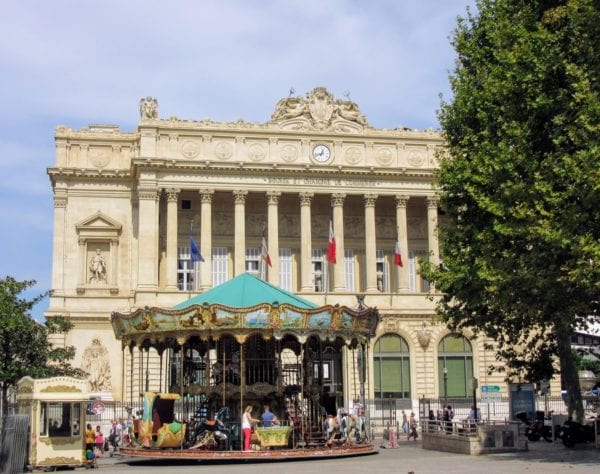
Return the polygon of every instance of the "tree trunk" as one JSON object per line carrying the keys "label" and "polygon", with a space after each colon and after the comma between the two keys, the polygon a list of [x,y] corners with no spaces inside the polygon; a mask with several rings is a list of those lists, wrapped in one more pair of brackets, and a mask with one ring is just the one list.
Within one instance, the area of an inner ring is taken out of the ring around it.
{"label": "tree trunk", "polygon": [[8,412],[8,389],[7,385],[5,382],[1,383],[0,382],[1,398],[0,402],[1,408],[0,417],[5,417]]}
{"label": "tree trunk", "polygon": [[583,423],[584,419],[584,414],[581,391],[577,370],[573,356],[571,346],[571,333],[567,328],[561,325],[556,327],[556,333],[561,374],[564,386],[566,390],[566,398],[568,411],[568,415],[578,422]]}

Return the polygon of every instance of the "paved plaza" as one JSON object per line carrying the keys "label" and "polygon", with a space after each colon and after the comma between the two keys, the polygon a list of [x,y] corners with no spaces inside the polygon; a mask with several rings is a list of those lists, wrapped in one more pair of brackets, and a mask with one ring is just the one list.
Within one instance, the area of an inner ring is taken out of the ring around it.
{"label": "paved plaza", "polygon": [[210,464],[195,462],[180,463],[151,461],[143,462],[117,457],[98,460],[101,474],[121,473],[125,471],[133,473],[163,472],[167,473],[194,472],[261,474],[272,472],[278,472],[288,474],[313,474],[348,473],[372,474],[389,473],[401,474],[413,472],[417,474],[438,473],[446,474],[455,473],[467,474],[472,473],[499,474],[524,472],[529,474],[580,473],[600,473],[600,450],[590,445],[580,445],[573,449],[567,449],[561,444],[554,445],[542,442],[530,443],[530,450],[525,452],[477,456],[460,455],[422,449],[420,442],[406,442],[402,441],[397,449],[379,449],[377,454],[359,457],[314,461],[275,463],[262,463]]}

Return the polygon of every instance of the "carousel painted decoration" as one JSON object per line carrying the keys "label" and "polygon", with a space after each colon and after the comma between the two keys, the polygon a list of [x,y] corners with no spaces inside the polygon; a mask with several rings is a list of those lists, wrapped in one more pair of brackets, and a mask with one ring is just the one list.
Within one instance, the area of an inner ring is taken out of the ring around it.
{"label": "carousel painted decoration", "polygon": [[[367,375],[365,360],[369,342],[375,333],[379,318],[377,309],[361,306],[357,309],[336,305],[319,306],[247,273],[210,290],[195,296],[172,308],[145,307],[128,314],[112,313],[112,324],[116,336],[130,353],[130,373],[148,373],[150,364],[159,380],[146,378],[142,385],[134,388],[132,376],[128,392],[133,401],[141,393],[157,390],[164,400],[169,392],[180,404],[177,409],[191,425],[181,431],[180,446],[196,449],[208,446],[231,450],[241,449],[240,415],[249,404],[254,408],[253,418],[259,419],[263,407],[267,404],[285,429],[267,431],[258,426],[263,447],[300,448],[325,445],[324,423],[327,417],[364,398]],[[208,440],[205,420],[221,416],[219,432],[227,440]],[[144,440],[143,445],[156,448],[164,447],[157,435]],[[157,360],[149,362],[150,350]],[[351,374],[352,380],[344,379],[344,374]],[[287,435],[276,439],[275,432]],[[149,422],[150,413],[143,418]]]}

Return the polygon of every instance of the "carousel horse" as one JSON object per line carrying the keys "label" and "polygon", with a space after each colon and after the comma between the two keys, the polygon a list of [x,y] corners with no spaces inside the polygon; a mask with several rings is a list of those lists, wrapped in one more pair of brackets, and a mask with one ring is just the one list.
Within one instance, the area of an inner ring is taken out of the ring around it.
{"label": "carousel horse", "polygon": [[196,422],[190,438],[190,449],[208,449],[225,450],[229,449],[229,431],[225,424],[229,417],[229,407],[224,406],[216,414],[215,419],[211,420],[203,418],[199,418],[198,414],[200,409],[197,412],[195,416]]}

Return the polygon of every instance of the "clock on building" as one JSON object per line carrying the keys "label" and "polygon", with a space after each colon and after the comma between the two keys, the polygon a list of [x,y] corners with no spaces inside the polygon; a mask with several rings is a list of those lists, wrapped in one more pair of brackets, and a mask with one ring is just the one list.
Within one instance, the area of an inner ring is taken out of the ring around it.
{"label": "clock on building", "polygon": [[325,162],[329,160],[331,155],[330,156],[330,151],[328,147],[326,145],[321,144],[317,145],[313,148],[313,159],[319,162]]}

